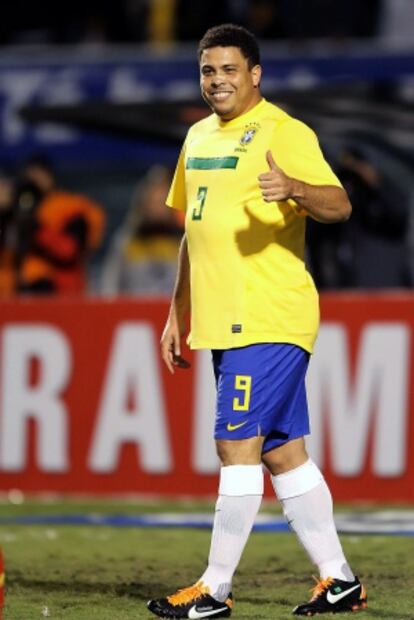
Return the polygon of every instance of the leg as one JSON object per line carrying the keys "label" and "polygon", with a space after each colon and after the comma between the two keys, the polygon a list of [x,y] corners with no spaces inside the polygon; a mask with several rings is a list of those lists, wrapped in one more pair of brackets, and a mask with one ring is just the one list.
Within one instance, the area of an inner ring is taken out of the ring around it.
{"label": "leg", "polygon": [[217,449],[222,465],[220,475],[219,496],[217,502],[210,549],[208,567],[200,579],[209,589],[215,599],[223,601],[229,596],[233,576],[248,538],[261,503],[263,492],[263,474],[260,462],[261,458],[262,436],[237,441],[225,440],[217,440]]}
{"label": "leg", "polygon": [[354,576],[344,556],[334,523],[333,514],[332,497],[324,479],[318,468],[307,456],[303,438],[298,438],[283,445],[263,455],[263,461],[272,475],[272,482],[276,493],[283,506],[284,513],[291,527],[295,532],[308,553],[312,561],[318,568],[322,579],[329,577],[352,581]]}
{"label": "leg", "polygon": [[179,618],[230,617],[232,608],[231,582],[250,532],[262,499],[263,489],[263,474],[261,460],[262,437],[254,437],[249,439],[217,442],[217,451],[223,463],[220,474],[219,497],[217,502],[208,565],[206,570],[196,584],[165,598],[148,601],[148,609],[160,617],[169,618]]}
{"label": "leg", "polygon": [[282,505],[286,519],[309,555],[312,562],[318,567],[321,579],[315,588],[311,602],[295,607],[294,614],[299,615],[311,616],[317,613],[329,613],[335,611],[351,611],[366,607],[366,596],[364,588],[352,572],[345,558],[335,527],[331,494],[319,469],[307,456],[303,438],[299,438],[288,442],[264,454],[263,461],[270,472],[274,489]]}
{"label": "leg", "polygon": [[213,358],[217,384],[217,412],[215,430],[217,451],[222,463],[220,474],[219,493],[214,521],[208,566],[196,584],[166,598],[149,601],[148,608],[160,617],[181,618],[227,617],[231,614],[232,605],[231,582],[260,505],[263,493],[263,472],[261,462],[261,455],[264,438],[260,436],[261,390],[256,388],[256,368],[263,366],[257,348],[245,347],[241,349],[214,352]]}

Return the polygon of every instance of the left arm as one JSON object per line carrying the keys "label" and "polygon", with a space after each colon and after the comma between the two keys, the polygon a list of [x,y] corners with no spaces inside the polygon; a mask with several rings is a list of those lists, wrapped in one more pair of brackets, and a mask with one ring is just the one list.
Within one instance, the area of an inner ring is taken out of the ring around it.
{"label": "left arm", "polygon": [[272,202],[293,200],[314,219],[323,223],[335,223],[345,221],[350,217],[352,208],[345,190],[341,187],[330,185],[313,185],[288,176],[274,161],[271,151],[267,151],[266,157],[270,169],[258,177],[264,201]]}

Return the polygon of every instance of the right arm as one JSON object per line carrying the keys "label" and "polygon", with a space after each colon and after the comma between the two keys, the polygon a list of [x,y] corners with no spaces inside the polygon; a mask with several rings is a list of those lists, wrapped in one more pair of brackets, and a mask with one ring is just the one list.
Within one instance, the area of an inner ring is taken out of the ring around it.
{"label": "right arm", "polygon": [[190,266],[189,261],[186,235],[184,234],[180,245],[178,257],[178,267],[174,290],[167,320],[161,339],[161,351],[162,357],[170,372],[174,374],[174,366],[179,366],[186,368],[190,365],[181,356],[181,339],[185,332],[186,326],[186,318],[190,309]]}

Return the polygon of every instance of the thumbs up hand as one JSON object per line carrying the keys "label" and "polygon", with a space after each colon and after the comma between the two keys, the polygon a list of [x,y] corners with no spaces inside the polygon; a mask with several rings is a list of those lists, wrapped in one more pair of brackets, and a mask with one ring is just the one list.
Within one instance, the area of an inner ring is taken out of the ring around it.
{"label": "thumbs up hand", "polygon": [[266,159],[269,167],[268,171],[259,175],[258,179],[264,202],[283,201],[293,197],[294,187],[294,180],[286,175],[282,169],[278,167],[278,166],[274,160],[270,149],[266,153]]}

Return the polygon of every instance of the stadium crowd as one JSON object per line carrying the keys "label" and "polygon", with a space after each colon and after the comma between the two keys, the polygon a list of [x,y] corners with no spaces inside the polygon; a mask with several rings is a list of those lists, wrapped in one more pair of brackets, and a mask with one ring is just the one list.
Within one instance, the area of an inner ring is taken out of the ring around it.
{"label": "stadium crowd", "polygon": [[[33,156],[22,164],[15,177],[0,174],[0,300],[19,295],[78,295],[88,292],[88,268],[91,257],[103,242],[106,216],[105,208],[84,195],[59,188],[52,163],[45,156]],[[149,169],[137,185],[121,226],[109,235],[99,267],[99,283],[93,286],[105,295],[129,294],[136,295],[170,294],[175,280],[177,251],[183,230],[183,220],[165,206],[165,199],[171,180],[171,171],[163,166],[156,166]]]}
{"label": "stadium crowd", "polygon": [[117,2],[90,0],[78,5],[58,4],[49,0],[35,4],[18,1],[3,6],[3,18],[0,25],[0,44],[67,43],[128,43],[145,42],[166,43],[176,41],[197,40],[212,23],[234,22],[246,26],[263,39],[285,39],[295,41],[311,38],[326,38],[338,40],[379,36],[392,37],[394,31],[398,31],[400,37],[406,29],[403,25],[413,23],[403,17],[414,10],[412,0],[296,0],[224,0],[218,3],[213,0],[205,0],[201,3],[184,0],[121,0]]}
{"label": "stadium crowd", "polygon": [[[106,209],[86,196],[59,188],[52,163],[43,157],[36,156],[25,161],[15,177],[0,175],[0,298],[5,299],[15,295],[82,294],[90,291],[107,296],[126,295],[170,295],[173,288],[176,270],[176,259],[183,228],[182,218],[164,205],[171,179],[171,171],[162,165],[150,167],[134,188],[129,206],[124,206],[124,218],[120,227],[105,232]],[[412,286],[406,239],[410,210],[406,200],[399,194],[398,184],[387,178],[363,152],[355,148],[347,148],[340,154],[335,169],[353,203],[353,216],[346,224],[323,226],[309,219],[307,241],[307,262],[319,289],[370,288],[399,288]],[[96,250],[101,247],[95,283],[90,282],[89,264]]]}

